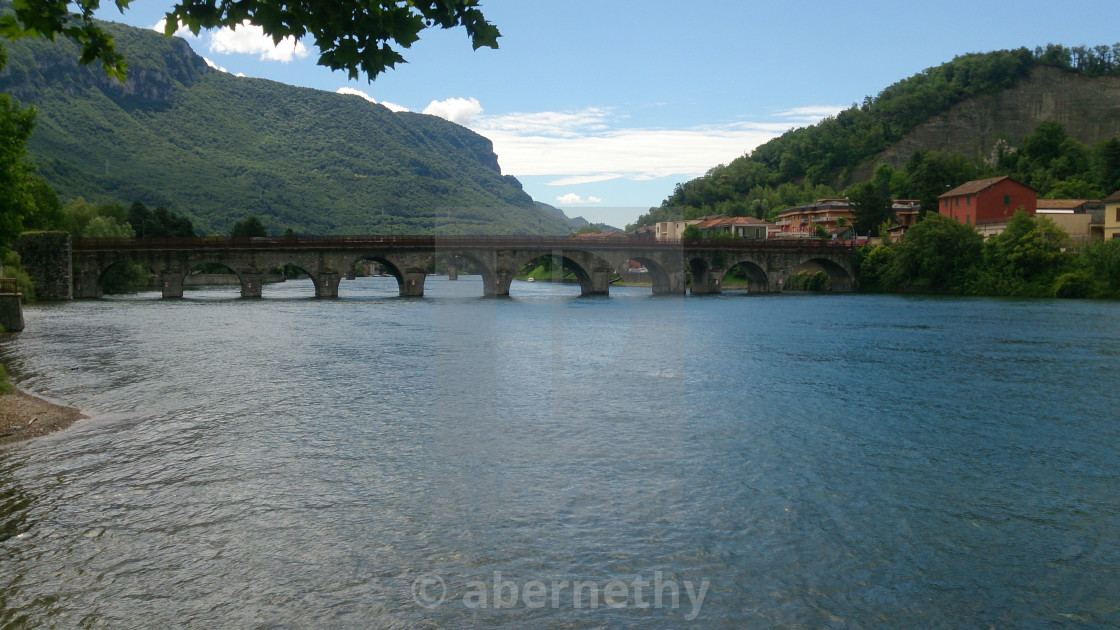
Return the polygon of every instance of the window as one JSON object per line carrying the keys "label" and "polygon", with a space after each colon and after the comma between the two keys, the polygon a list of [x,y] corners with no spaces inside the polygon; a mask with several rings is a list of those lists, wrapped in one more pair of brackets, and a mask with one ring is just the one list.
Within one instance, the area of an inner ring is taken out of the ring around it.
{"label": "window", "polygon": [[1003,205],[1005,205],[1005,206],[1010,204],[1010,196],[1006,194],[1005,194],[1003,198]]}
{"label": "window", "polygon": [[966,214],[966,225],[971,225],[971,216],[970,214]]}
{"label": "window", "polygon": [[1120,222],[1120,208],[1119,206],[1116,210],[1116,221],[1119,222]]}
{"label": "window", "polygon": [[966,205],[969,206],[971,205],[971,197],[967,197],[969,198],[966,198]]}
{"label": "window", "polygon": [[955,198],[955,206],[959,207],[959,197],[957,198]]}

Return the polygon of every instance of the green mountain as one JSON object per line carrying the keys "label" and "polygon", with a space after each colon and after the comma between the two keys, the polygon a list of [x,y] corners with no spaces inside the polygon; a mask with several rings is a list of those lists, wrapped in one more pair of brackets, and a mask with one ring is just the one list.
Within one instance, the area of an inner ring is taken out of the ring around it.
{"label": "green mountain", "polygon": [[5,43],[9,64],[0,74],[0,90],[38,108],[38,124],[28,146],[31,160],[64,200],[81,197],[94,202],[142,203],[187,215],[203,233],[227,233],[237,219],[258,215],[272,233],[291,227],[299,234],[410,233],[463,234],[568,234],[569,222],[539,209],[512,176],[502,176],[490,140],[441,118],[413,113],[396,113],[358,97],[233,76],[210,68],[183,40],[110,23],[117,47],[130,61],[126,84],[107,78],[98,66],[79,66],[77,47],[68,41],[20,40]]}
{"label": "green mountain", "polygon": [[[879,164],[916,173],[935,167],[947,173],[940,182],[925,176],[923,187],[944,191],[954,178],[993,170],[1030,180],[1037,173],[1016,171],[1028,167],[1053,170],[1027,183],[1043,188],[1059,185],[1063,177],[1083,180],[1088,190],[1115,191],[1114,145],[1103,145],[1120,138],[1120,46],[1075,49],[1054,45],[1032,51],[1025,48],[962,56],[891,85],[883,91],[815,125],[789,131],[728,164],[714,167],[705,176],[680,184],[666,200],[639,221],[640,226],[675,215],[696,215],[714,212],[763,217],[782,208],[841,193],[851,184],[868,180]],[[1026,160],[1016,161],[1015,151],[1045,123],[1060,123],[1072,146],[1056,159],[1084,163],[1084,168]],[[907,191],[904,184],[899,191],[921,199],[932,193],[924,189]],[[1066,180],[1064,190],[1078,189]]]}

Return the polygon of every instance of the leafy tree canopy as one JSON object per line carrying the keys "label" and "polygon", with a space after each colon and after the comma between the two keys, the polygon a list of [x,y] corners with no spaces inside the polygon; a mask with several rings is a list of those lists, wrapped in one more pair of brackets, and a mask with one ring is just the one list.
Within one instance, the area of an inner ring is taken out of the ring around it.
{"label": "leafy tree canopy", "polygon": [[[318,63],[334,70],[345,70],[352,79],[364,74],[370,81],[383,71],[406,61],[393,45],[408,49],[426,28],[445,28],[464,27],[475,49],[483,47],[497,48],[500,34],[496,26],[488,22],[478,7],[479,0],[298,0],[292,3],[273,0],[180,0],[167,14],[165,35],[170,36],[182,25],[197,35],[202,29],[225,27],[237,28],[247,23],[258,26],[277,43],[287,37],[298,39],[310,35],[321,52]],[[39,36],[51,39],[61,35],[78,43],[81,48],[80,61],[84,64],[100,61],[106,73],[124,80],[128,61],[116,50],[113,38],[92,16],[100,5],[100,0],[12,0],[10,12],[0,17],[0,35],[9,38]],[[113,0],[121,12],[126,11],[133,0]]]}
{"label": "leafy tree canopy", "polygon": [[267,236],[267,231],[262,221],[257,216],[250,216],[236,222],[231,232],[231,237],[263,237]]}

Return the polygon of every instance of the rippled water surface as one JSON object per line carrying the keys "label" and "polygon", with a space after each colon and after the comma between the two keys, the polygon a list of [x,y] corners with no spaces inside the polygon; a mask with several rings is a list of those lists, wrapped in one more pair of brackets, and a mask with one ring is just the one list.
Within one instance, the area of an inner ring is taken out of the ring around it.
{"label": "rippled water surface", "polygon": [[515,283],[511,299],[483,299],[479,278],[430,278],[424,299],[399,299],[392,278],[345,281],[339,300],[315,300],[309,280],[266,287],[263,300],[238,300],[236,289],[191,291],[184,301],[163,301],[154,294],[27,308],[27,331],[0,339],[0,353],[21,387],[79,407],[91,416],[65,431],[0,451],[0,626],[9,627],[689,627],[1116,627],[1120,622],[1120,305],[1110,303],[785,295],[653,298],[647,288],[614,288],[610,298],[579,298],[578,287]]}

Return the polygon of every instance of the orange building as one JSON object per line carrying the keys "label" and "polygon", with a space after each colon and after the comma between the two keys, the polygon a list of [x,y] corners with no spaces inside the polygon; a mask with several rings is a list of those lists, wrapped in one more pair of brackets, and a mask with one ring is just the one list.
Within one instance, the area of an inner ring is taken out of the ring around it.
{"label": "orange building", "polygon": [[976,226],[1006,224],[1016,211],[1023,210],[1033,217],[1037,210],[1037,191],[1006,176],[1001,177],[970,181],[939,196],[938,207],[939,213],[964,224]]}

